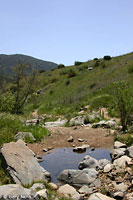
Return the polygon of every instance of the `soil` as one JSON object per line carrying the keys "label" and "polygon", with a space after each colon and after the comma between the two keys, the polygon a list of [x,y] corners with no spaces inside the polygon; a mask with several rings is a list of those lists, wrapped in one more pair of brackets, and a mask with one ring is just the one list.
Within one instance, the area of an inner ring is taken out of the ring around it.
{"label": "soil", "polygon": [[[42,141],[40,143],[28,144],[29,148],[34,152],[36,156],[40,156],[49,152],[51,149],[69,147],[80,146],[83,144],[89,144],[91,148],[92,147],[98,147],[112,149],[113,145],[113,136],[109,135],[108,134],[109,131],[107,129],[99,128],[95,129],[87,127],[77,126],[79,127],[56,127],[48,128],[51,134],[48,136]],[[71,136],[74,138],[73,142],[68,142],[67,139]],[[84,142],[78,142],[78,140],[79,138],[84,139]],[[47,152],[43,152],[43,149],[47,149],[49,151]]]}

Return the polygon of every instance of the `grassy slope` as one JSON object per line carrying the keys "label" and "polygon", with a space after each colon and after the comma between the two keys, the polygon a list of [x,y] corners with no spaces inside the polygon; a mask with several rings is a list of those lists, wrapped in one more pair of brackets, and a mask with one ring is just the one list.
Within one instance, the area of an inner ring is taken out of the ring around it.
{"label": "grassy slope", "polygon": [[[129,67],[133,67],[133,53],[113,58],[109,61],[105,61],[104,59],[99,59],[99,65],[95,66],[97,61],[93,60],[84,63],[79,66],[69,66],[65,68],[61,69],[57,69],[53,71],[45,72],[38,76],[37,82],[35,90],[39,89],[39,91],[41,87],[41,93],[38,95],[33,94],[26,106],[25,109],[26,112],[32,111],[35,109],[39,109],[39,114],[45,113],[49,113],[61,115],[67,115],[71,114],[75,115],[76,111],[80,110],[81,106],[85,105],[90,103],[94,97],[100,95],[108,93],[109,87],[114,81],[125,80],[127,81],[129,85],[133,86],[133,73],[128,72]],[[76,76],[68,79],[68,74],[71,69],[76,72]],[[94,69],[88,72],[88,67],[94,67]],[[69,79],[69,85],[67,83]]]}

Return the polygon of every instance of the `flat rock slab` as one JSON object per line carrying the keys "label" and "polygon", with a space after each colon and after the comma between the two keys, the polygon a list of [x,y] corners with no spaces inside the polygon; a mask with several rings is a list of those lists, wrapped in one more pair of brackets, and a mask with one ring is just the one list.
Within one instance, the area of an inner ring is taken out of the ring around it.
{"label": "flat rock slab", "polygon": [[116,200],[113,198],[111,198],[107,196],[100,193],[95,193],[91,195],[88,199],[89,200]]}
{"label": "flat rock slab", "polygon": [[40,166],[35,157],[35,155],[26,145],[22,140],[18,140],[15,144],[15,142],[11,142],[3,145],[0,156],[2,158],[2,162],[7,171],[10,175],[14,183],[21,184],[25,185],[30,184],[34,181],[37,181],[42,180],[46,181],[50,179],[50,173],[45,170]]}

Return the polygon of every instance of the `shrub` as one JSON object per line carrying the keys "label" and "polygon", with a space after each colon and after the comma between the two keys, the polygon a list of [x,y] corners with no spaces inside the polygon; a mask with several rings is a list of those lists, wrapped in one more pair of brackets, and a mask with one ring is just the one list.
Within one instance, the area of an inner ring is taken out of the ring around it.
{"label": "shrub", "polygon": [[39,73],[43,73],[47,71],[45,70],[40,70]]}
{"label": "shrub", "polygon": [[68,74],[68,70],[67,69],[63,69],[59,74],[61,75],[65,75]]}
{"label": "shrub", "polygon": [[57,68],[59,69],[64,68],[65,68],[65,65],[63,64],[59,64]]}
{"label": "shrub", "polygon": [[78,71],[83,71],[83,67],[80,67],[79,66]]}
{"label": "shrub", "polygon": [[68,78],[71,78],[76,76],[76,72],[72,70],[70,70],[68,74]]}
{"label": "shrub", "polygon": [[100,65],[100,61],[98,60],[97,60],[94,65],[94,67],[98,67]]}
{"label": "shrub", "polygon": [[133,73],[133,65],[130,65],[128,68],[128,73]]}
{"label": "shrub", "polygon": [[111,56],[107,55],[105,57],[104,55],[104,60],[111,60],[112,59]]}
{"label": "shrub", "polygon": [[83,63],[79,61],[75,61],[74,65],[75,64],[77,66],[82,64]]}
{"label": "shrub", "polygon": [[70,80],[68,78],[65,83],[66,86],[70,84]]}
{"label": "shrub", "polygon": [[58,81],[58,79],[57,78],[53,78],[51,81],[51,83],[54,83]]}
{"label": "shrub", "polygon": [[94,60],[98,60],[98,58],[94,58]]}
{"label": "shrub", "polygon": [[93,89],[96,85],[96,83],[93,83],[90,85],[90,89]]}

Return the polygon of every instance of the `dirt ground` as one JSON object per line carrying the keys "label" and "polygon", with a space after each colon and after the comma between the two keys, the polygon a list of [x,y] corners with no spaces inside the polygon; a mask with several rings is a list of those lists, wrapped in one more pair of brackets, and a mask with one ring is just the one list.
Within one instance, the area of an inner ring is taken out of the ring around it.
{"label": "dirt ground", "polygon": [[[46,137],[43,141],[39,143],[29,144],[28,145],[31,150],[38,156],[48,153],[49,151],[45,153],[43,151],[44,147],[46,149],[51,149],[67,147],[80,146],[83,144],[89,144],[91,148],[92,147],[96,147],[107,148],[112,149],[113,141],[113,136],[109,135],[108,137],[108,130],[100,128],[95,129],[87,127],[51,127],[53,128],[49,128],[51,135]],[[74,141],[70,143],[66,140],[71,136],[73,137]],[[84,142],[78,142],[78,140],[79,138],[84,139]]]}

